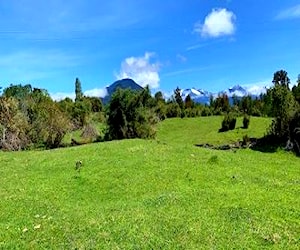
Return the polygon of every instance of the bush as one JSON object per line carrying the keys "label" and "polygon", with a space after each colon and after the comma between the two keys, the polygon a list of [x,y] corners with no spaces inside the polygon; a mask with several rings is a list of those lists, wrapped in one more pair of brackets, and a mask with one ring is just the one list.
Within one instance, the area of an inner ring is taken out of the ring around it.
{"label": "bush", "polygon": [[85,140],[90,142],[95,141],[97,140],[99,136],[99,132],[97,131],[96,127],[91,124],[86,124],[88,125],[85,125],[81,134],[81,137],[85,139]]}
{"label": "bush", "polygon": [[246,115],[244,115],[243,122],[243,128],[246,129],[249,127],[250,120],[250,116]]}
{"label": "bush", "polygon": [[181,110],[178,104],[171,102],[173,103],[168,103],[167,105],[166,112],[166,116],[167,118],[180,117],[181,115]]}
{"label": "bush", "polygon": [[234,130],[236,125],[236,116],[232,113],[228,113],[230,114],[226,114],[222,122],[222,126],[220,130],[220,132],[226,132],[224,131]]}
{"label": "bush", "polygon": [[211,116],[212,114],[212,113],[209,107],[204,107],[202,111],[201,112],[201,116]]}

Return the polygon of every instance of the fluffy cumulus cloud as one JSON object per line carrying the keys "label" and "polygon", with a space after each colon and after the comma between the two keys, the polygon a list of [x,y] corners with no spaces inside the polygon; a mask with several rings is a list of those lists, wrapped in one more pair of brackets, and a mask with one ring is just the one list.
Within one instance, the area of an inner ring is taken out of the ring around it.
{"label": "fluffy cumulus cloud", "polygon": [[276,19],[289,19],[300,18],[300,4],[297,5],[292,7],[291,7],[287,9],[285,9],[278,13],[278,16],[277,14]]}
{"label": "fluffy cumulus cloud", "polygon": [[160,64],[157,62],[152,62],[152,60],[155,55],[156,54],[152,53],[146,52],[144,56],[140,57],[131,57],[127,58],[122,62],[120,72],[116,77],[119,79],[130,78],[134,80],[135,82],[144,87],[148,84],[150,88],[155,89],[159,87],[160,78],[159,75],[159,69]]}
{"label": "fluffy cumulus cloud", "polygon": [[[85,96],[94,97],[98,97],[102,98],[106,96],[107,94],[107,90],[106,88],[100,89],[96,88],[94,89],[88,90],[83,93]],[[57,93],[51,93],[50,95],[53,100],[59,101],[64,99],[67,98],[67,97],[72,99],[75,100],[75,94],[74,92],[70,93],[59,92]]]}
{"label": "fluffy cumulus cloud", "polygon": [[266,93],[267,89],[269,89],[272,85],[272,81],[271,79],[267,79],[267,80],[262,81],[248,84],[244,85],[245,88],[248,93],[252,95],[258,95]]}
{"label": "fluffy cumulus cloud", "polygon": [[84,92],[85,97],[86,96],[93,97],[98,97],[102,98],[106,96],[107,94],[107,89],[105,88],[97,88],[89,90],[88,90]]}
{"label": "fluffy cumulus cloud", "polygon": [[68,97],[69,98],[73,99],[74,101],[75,97],[75,93],[73,92],[74,93],[69,93],[59,92],[57,93],[50,93],[51,98],[56,101],[59,101],[64,99]]}
{"label": "fluffy cumulus cloud", "polygon": [[196,23],[195,26],[194,31],[201,34],[204,37],[218,37],[223,36],[230,35],[234,34],[236,28],[235,27],[235,23],[236,17],[234,13],[223,8],[224,9],[213,9],[206,17],[203,24],[201,23]]}
{"label": "fluffy cumulus cloud", "polygon": [[268,86],[264,86],[254,85],[253,86],[245,87],[247,92],[251,94],[251,95],[255,95],[259,96],[258,95],[266,93],[267,87]]}

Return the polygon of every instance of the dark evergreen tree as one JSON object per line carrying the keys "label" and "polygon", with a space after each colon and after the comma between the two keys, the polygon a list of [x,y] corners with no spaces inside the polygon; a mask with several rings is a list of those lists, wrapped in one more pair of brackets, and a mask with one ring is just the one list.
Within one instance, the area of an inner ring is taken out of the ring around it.
{"label": "dark evergreen tree", "polygon": [[253,102],[251,96],[246,96],[242,98],[240,103],[242,112],[246,114],[250,115],[252,114],[252,110]]}
{"label": "dark evergreen tree", "polygon": [[190,109],[194,107],[195,105],[194,106],[194,101],[192,99],[190,95],[188,95],[185,100],[185,107],[186,109]]}
{"label": "dark evergreen tree", "polygon": [[295,98],[300,105],[300,75],[298,75],[297,85],[293,86],[292,91]]}
{"label": "dark evergreen tree", "polygon": [[80,101],[82,99],[83,95],[82,90],[81,83],[79,79],[80,78],[76,78],[75,83],[75,102]]}
{"label": "dark evergreen tree", "polygon": [[177,104],[179,105],[180,109],[183,109],[184,108],[184,104],[183,100],[181,96],[181,90],[178,86],[174,91],[174,97]]}
{"label": "dark evergreen tree", "polygon": [[287,72],[283,70],[278,70],[280,71],[275,72],[273,77],[273,81],[271,81],[275,84],[273,85],[280,85],[286,87],[288,90],[289,88],[290,80],[288,76],[288,73]]}
{"label": "dark evergreen tree", "polygon": [[223,94],[218,96],[214,101],[214,108],[215,112],[217,112],[216,114],[220,115],[219,114],[218,112],[229,112],[230,108],[229,100],[228,96],[224,93]]}

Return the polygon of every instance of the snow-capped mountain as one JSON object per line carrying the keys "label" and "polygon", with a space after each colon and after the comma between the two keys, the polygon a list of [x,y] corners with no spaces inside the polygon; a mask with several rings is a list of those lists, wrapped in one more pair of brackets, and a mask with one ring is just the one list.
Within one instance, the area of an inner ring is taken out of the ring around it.
{"label": "snow-capped mountain", "polygon": [[245,96],[250,96],[254,98],[260,95],[264,91],[258,92],[256,88],[255,91],[252,91],[252,88],[248,89],[243,87],[239,85],[236,85],[232,87],[218,93],[214,93],[201,89],[192,88],[188,89],[181,90],[181,96],[184,101],[189,94],[192,99],[192,100],[198,103],[207,104],[209,104],[211,95],[214,98],[221,94],[225,94],[231,99],[234,97],[241,98]]}
{"label": "snow-capped mountain", "polygon": [[228,97],[232,97],[234,96],[239,97],[243,97],[249,95],[251,95],[247,90],[239,85],[237,85],[233,86],[234,87],[227,89],[229,90],[225,90],[225,94],[226,93]]}
{"label": "snow-capped mountain", "polygon": [[198,90],[194,88],[190,88],[192,89],[187,89],[181,90],[181,95],[184,100],[189,94],[192,99],[195,98],[203,96],[205,96],[209,93],[208,92],[201,89]]}
{"label": "snow-capped mountain", "polygon": [[184,101],[189,94],[192,100],[198,103],[209,104],[211,93],[205,90],[201,89],[191,88],[192,89],[187,89],[181,90],[181,96]]}

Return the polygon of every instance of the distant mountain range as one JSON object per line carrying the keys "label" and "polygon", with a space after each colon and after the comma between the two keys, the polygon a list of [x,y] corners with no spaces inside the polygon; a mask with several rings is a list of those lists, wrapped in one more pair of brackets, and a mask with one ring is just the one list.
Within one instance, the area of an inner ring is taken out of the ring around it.
{"label": "distant mountain range", "polygon": [[230,102],[232,102],[234,96],[238,98],[239,99],[246,96],[250,96],[254,98],[258,97],[260,95],[256,92],[251,92],[251,90],[248,90],[244,88],[239,85],[236,85],[232,87],[218,93],[214,93],[201,89],[192,88],[190,89],[185,89],[181,90],[181,94],[183,101],[189,95],[194,102],[199,103],[205,104],[209,104],[210,100],[210,98],[212,95],[215,99],[218,95],[225,94],[228,96]]}
{"label": "distant mountain range", "polygon": [[[221,94],[226,94],[229,98],[229,100],[232,104],[233,97],[241,98],[245,96],[250,96],[255,99],[259,95],[257,91],[253,92],[249,89],[247,89],[239,85],[236,85],[232,87],[218,93],[213,93],[202,89],[190,88],[181,90],[181,96],[184,101],[189,94],[191,98],[195,103],[209,104],[211,96],[216,97]],[[112,95],[118,88],[125,89],[127,88],[138,91],[144,89],[133,80],[131,79],[123,79],[115,82],[106,88],[107,94],[102,100],[103,103],[106,104],[110,101]]]}

